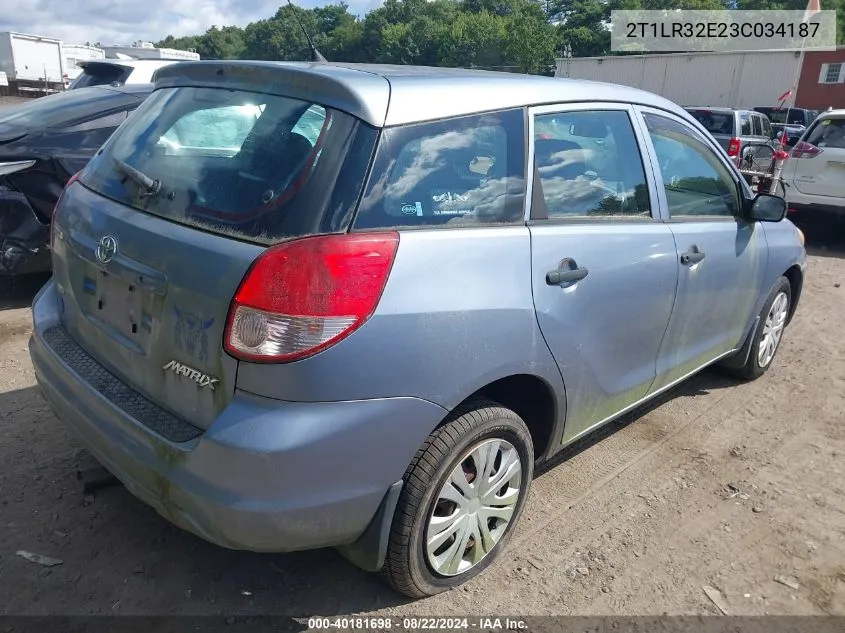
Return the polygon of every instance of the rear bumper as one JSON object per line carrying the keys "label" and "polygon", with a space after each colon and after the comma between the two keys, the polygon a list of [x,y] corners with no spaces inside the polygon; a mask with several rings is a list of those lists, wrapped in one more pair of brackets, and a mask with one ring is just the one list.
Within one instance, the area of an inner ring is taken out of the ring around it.
{"label": "rear bumper", "polygon": [[834,197],[810,195],[801,193],[795,185],[794,181],[791,180],[787,182],[790,186],[787,191],[787,201],[789,210],[810,213],[841,215],[845,215],[845,196],[840,198]]}
{"label": "rear bumper", "polygon": [[46,341],[43,333],[59,323],[60,299],[52,279],[36,298],[33,308],[34,330],[29,345],[38,382],[52,408],[90,450],[136,496],[174,524],[226,548],[268,552],[281,552],[352,544],[366,531],[391,485],[400,480],[416,449],[447,412],[433,403],[414,398],[396,398],[324,403],[282,402],[239,392],[206,432],[186,442],[171,442],[136,420],[79,376]]}

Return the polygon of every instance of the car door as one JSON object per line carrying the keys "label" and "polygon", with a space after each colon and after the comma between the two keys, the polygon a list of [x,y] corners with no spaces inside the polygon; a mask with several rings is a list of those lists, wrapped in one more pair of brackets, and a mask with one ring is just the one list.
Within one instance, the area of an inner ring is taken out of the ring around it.
{"label": "car door", "polygon": [[658,202],[677,245],[676,265],[678,272],[677,294],[670,321],[657,358],[657,379],[651,389],[656,391],[683,378],[741,345],[762,287],[767,257],[765,233],[760,225],[744,221],[740,216],[741,193],[744,184],[712,142],[682,119],[664,111],[638,108],[643,118],[651,152],[657,161]]}
{"label": "car door", "polygon": [[787,176],[791,170],[794,174],[793,186],[802,194],[831,198],[831,204],[842,205],[845,197],[845,125],[845,116],[837,116],[827,115],[815,121],[802,139],[803,143],[793,149],[793,156],[787,164]]}
{"label": "car door", "polygon": [[642,131],[634,121],[632,107],[616,104],[594,103],[531,108],[529,139],[534,175],[530,185],[528,222],[531,234],[533,294],[539,327],[561,371],[566,391],[566,421],[562,442],[568,442],[641,400],[647,393],[656,375],[656,356],[671,314],[678,274],[675,245],[671,230],[660,219],[650,162],[641,159]]}

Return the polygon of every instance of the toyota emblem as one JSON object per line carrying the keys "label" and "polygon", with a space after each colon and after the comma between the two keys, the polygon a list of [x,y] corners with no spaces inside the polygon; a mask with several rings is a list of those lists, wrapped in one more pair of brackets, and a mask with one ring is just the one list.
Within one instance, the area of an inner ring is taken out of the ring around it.
{"label": "toyota emblem", "polygon": [[100,263],[105,264],[111,261],[117,252],[118,247],[116,238],[110,235],[102,237],[96,249],[96,255],[97,259]]}

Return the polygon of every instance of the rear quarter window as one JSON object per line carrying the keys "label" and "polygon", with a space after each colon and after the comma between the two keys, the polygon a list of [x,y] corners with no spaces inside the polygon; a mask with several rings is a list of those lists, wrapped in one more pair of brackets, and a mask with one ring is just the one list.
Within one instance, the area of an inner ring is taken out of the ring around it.
{"label": "rear quarter window", "polygon": [[354,224],[355,229],[403,228],[515,223],[523,220],[525,181],[524,113],[520,109],[389,128],[383,131],[369,181]]}

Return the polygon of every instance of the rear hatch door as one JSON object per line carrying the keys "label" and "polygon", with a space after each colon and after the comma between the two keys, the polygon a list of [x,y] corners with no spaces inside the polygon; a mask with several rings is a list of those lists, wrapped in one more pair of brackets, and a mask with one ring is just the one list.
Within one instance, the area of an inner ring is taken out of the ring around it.
{"label": "rear hatch door", "polygon": [[[333,224],[326,211],[346,208],[358,196],[368,161],[345,160],[361,122],[349,115],[305,100],[237,90],[202,87],[175,87],[156,91],[113,136],[63,196],[55,220],[54,273],[64,296],[63,324],[69,335],[114,375],[158,405],[201,428],[207,428],[234,395],[237,362],[223,351],[223,339],[230,302],[251,263],[272,243],[324,231]],[[339,180],[348,185],[339,190],[334,186]],[[374,144],[375,132],[366,138]]]}

